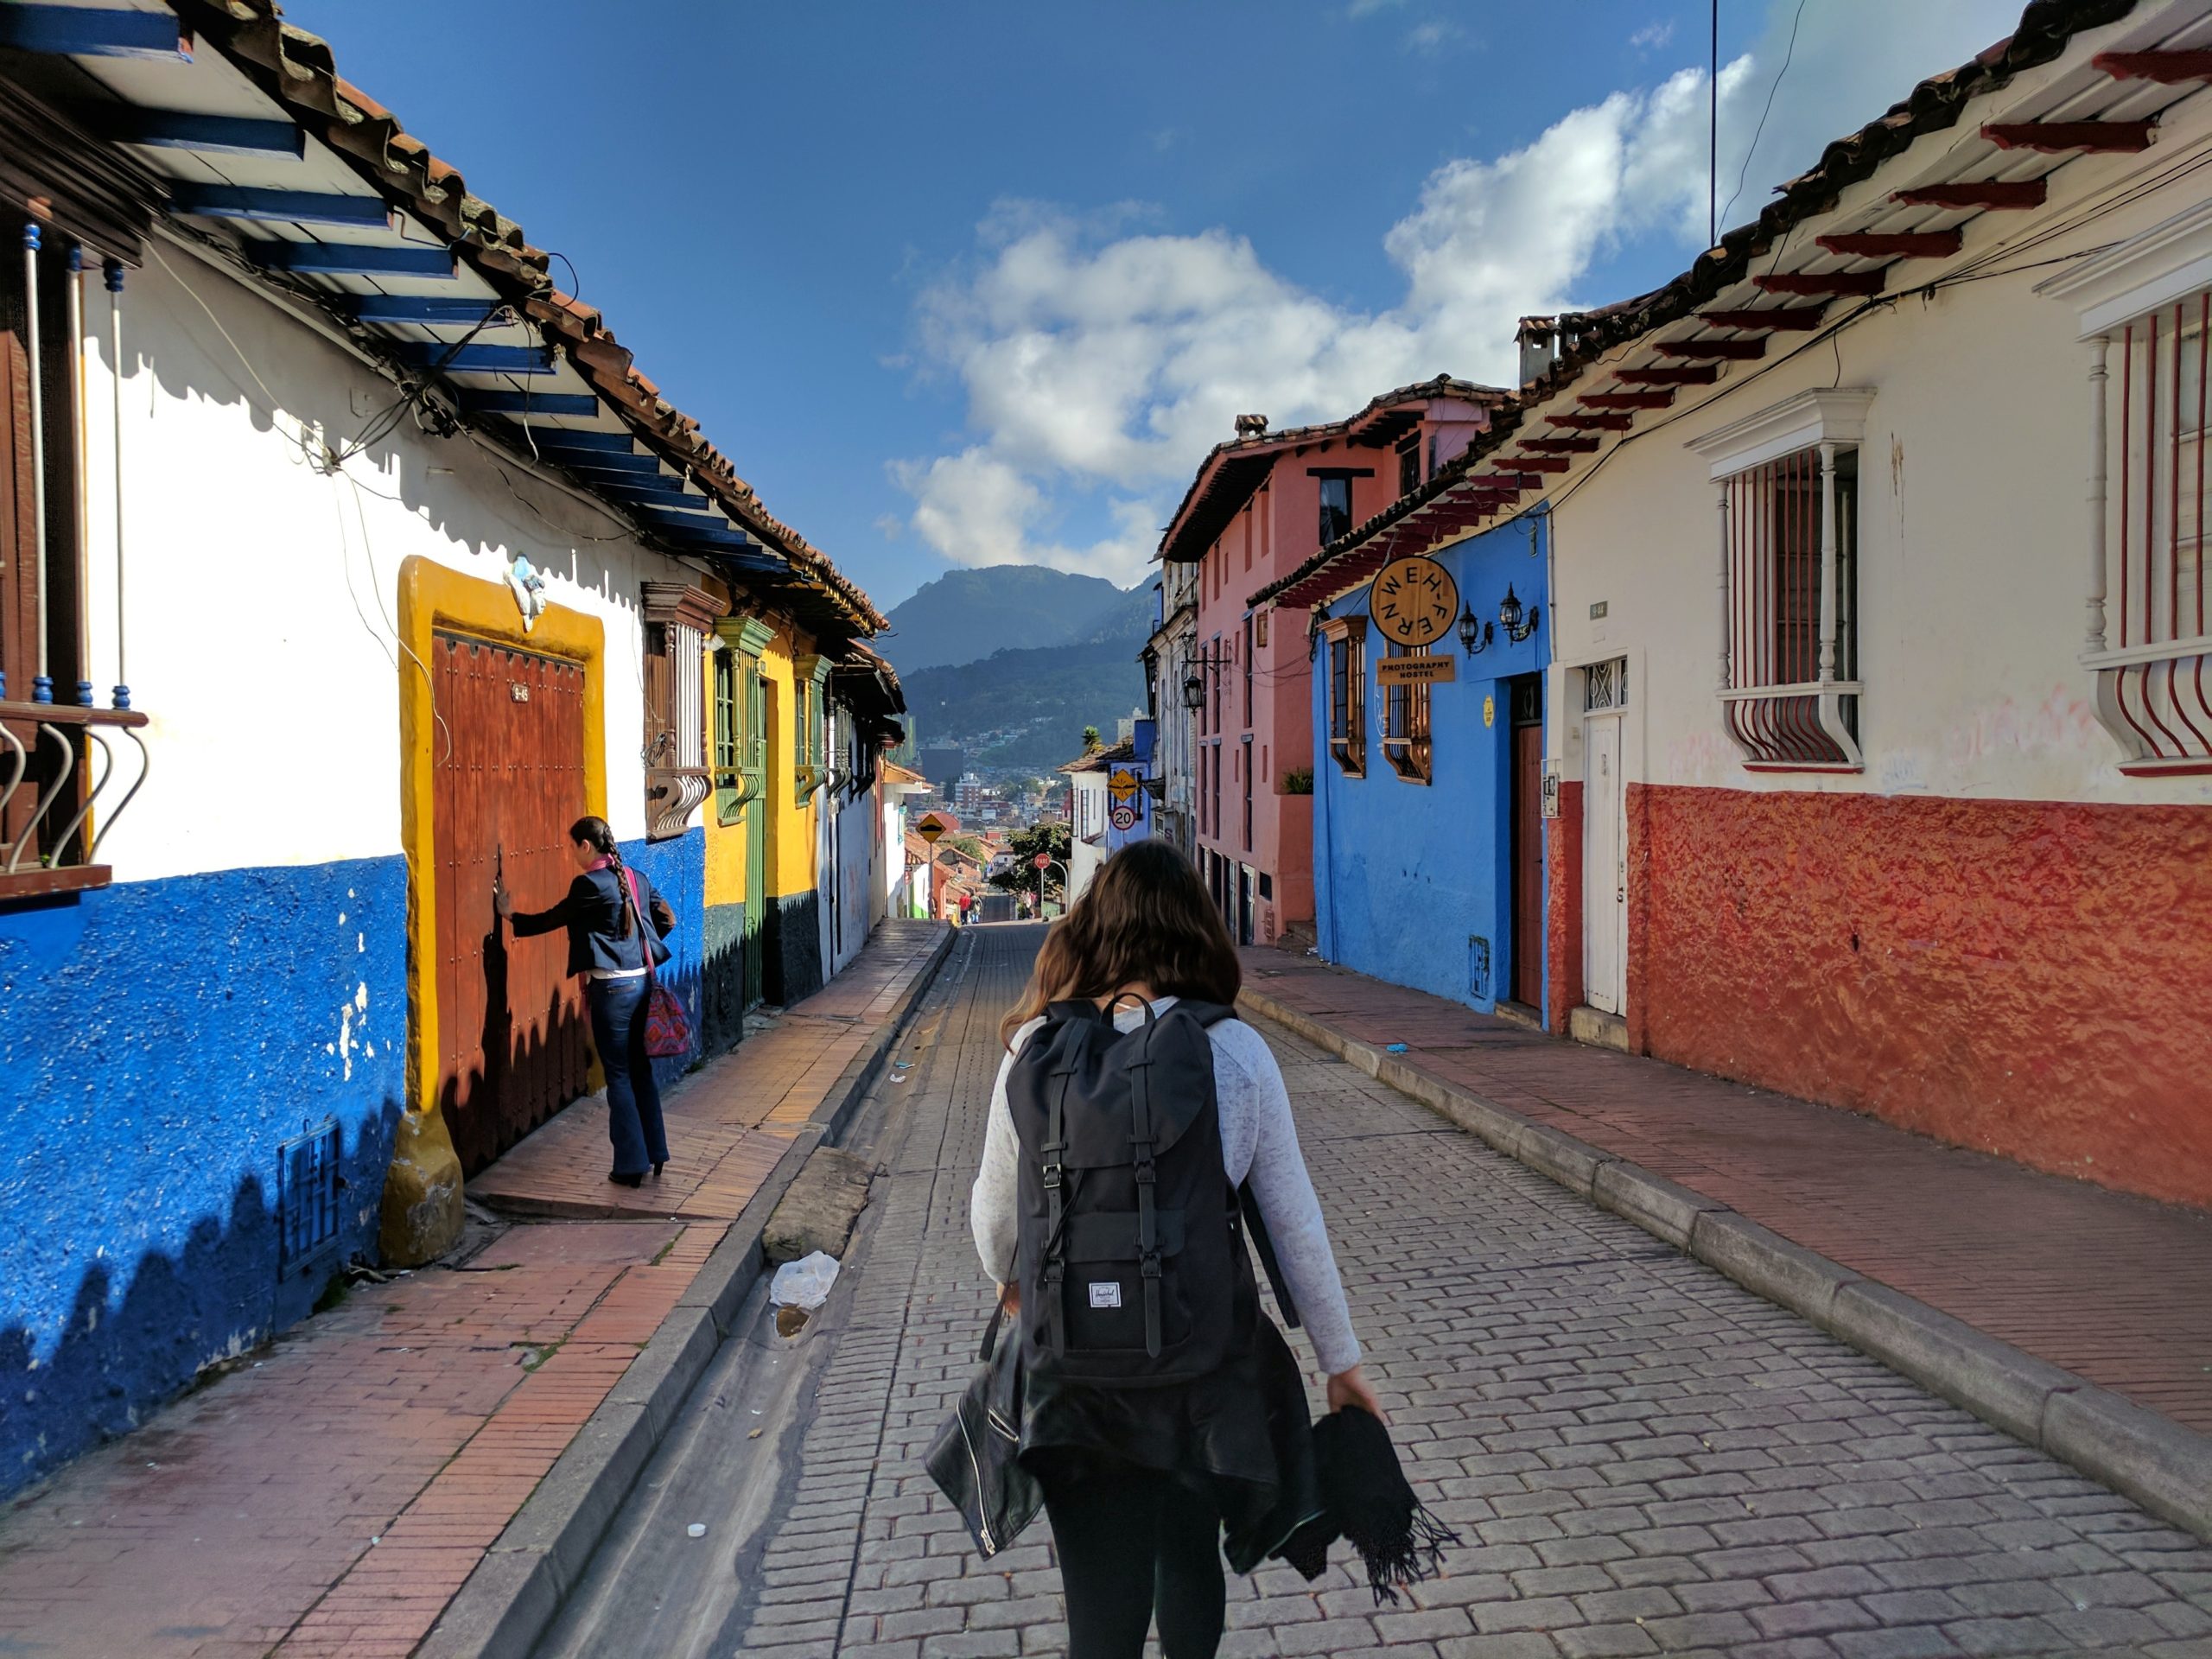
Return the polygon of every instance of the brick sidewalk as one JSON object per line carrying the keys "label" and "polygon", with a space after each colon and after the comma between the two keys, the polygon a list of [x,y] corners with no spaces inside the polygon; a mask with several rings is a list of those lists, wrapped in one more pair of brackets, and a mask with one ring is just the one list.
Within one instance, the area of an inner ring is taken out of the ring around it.
{"label": "brick sidewalk", "polygon": [[1804,1246],[2192,1428],[2212,1433],[2212,1215],[2125,1195],[1942,1144],[1866,1117],[1637,1058],[1555,1039],[1436,998],[1276,950],[1243,951],[1249,988],[1356,1039],[1379,1046],[1406,1043],[1403,1058],[1425,1071],[1680,1183]]}
{"label": "brick sidewalk", "polygon": [[603,1100],[578,1102],[470,1183],[471,1193],[541,1214],[631,1217],[513,1227],[460,1268],[435,1268],[353,1291],[338,1309],[302,1323],[128,1437],[79,1459],[0,1511],[0,1652],[184,1659],[404,1659],[667,1316],[792,1138],[831,1093],[928,963],[943,927],[892,921],[836,982],[685,1082],[668,1100],[673,1160],[662,1183],[630,1192],[607,1184]]}

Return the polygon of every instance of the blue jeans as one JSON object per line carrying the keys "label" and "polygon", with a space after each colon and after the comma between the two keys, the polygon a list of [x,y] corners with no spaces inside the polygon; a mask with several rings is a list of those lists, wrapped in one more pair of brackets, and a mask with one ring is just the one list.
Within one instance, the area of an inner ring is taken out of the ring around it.
{"label": "blue jeans", "polygon": [[585,992],[594,1040],[605,1076],[614,1174],[637,1174],[669,1160],[661,1104],[646,1043],[646,1011],[649,979],[588,980]]}

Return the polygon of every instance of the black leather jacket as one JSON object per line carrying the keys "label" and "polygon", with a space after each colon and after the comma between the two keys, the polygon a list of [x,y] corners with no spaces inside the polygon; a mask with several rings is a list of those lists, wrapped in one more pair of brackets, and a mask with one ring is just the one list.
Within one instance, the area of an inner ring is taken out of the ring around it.
{"label": "black leather jacket", "polygon": [[[517,912],[510,918],[516,938],[532,937],[566,928],[569,940],[568,971],[574,976],[596,970],[633,970],[645,966],[640,930],[633,919],[626,938],[622,936],[620,919],[628,900],[615,870],[601,869],[579,874],[559,905],[541,912]],[[646,876],[634,870],[624,872],[636,881],[638,894],[657,936],[652,939],[654,966],[665,962],[671,953],[661,938],[674,929],[675,916]]]}

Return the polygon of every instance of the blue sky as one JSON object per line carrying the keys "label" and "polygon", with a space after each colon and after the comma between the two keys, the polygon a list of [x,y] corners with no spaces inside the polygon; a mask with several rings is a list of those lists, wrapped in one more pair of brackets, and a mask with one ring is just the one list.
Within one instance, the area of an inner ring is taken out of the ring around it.
{"label": "blue sky", "polygon": [[[1243,410],[1282,424],[1344,415],[1377,391],[1438,372],[1509,380],[1516,315],[1638,293],[1676,274],[1704,243],[1707,6],[1653,0],[960,0],[773,6],[732,0],[290,0],[289,20],[332,40],[341,73],[388,106],[541,245],[573,259],[580,287],[672,402],[696,417],[778,513],[824,548],[886,607],[951,565],[1034,561],[1135,581],[1198,462]],[[1722,1],[1722,198],[1727,198],[1787,50],[1791,55],[1732,221],[1834,137],[2009,30],[2019,0],[1802,0]]]}

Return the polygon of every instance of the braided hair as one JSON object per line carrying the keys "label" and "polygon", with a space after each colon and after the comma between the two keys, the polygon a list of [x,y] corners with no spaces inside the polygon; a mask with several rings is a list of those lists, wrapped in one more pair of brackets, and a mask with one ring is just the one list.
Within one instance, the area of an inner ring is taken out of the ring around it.
{"label": "braided hair", "polygon": [[633,928],[632,906],[628,900],[625,868],[612,828],[602,817],[588,815],[578,819],[569,830],[572,842],[583,844],[609,861],[624,898],[618,906],[620,918],[619,938],[628,938]]}

